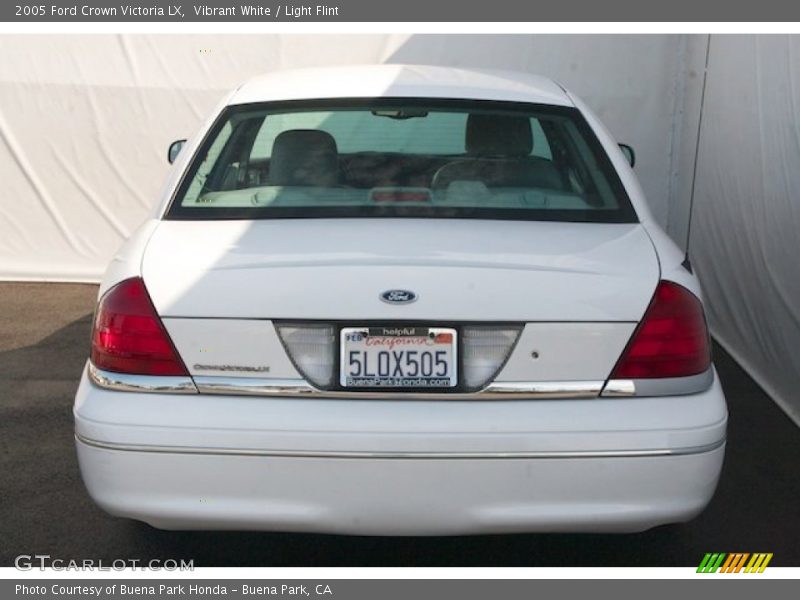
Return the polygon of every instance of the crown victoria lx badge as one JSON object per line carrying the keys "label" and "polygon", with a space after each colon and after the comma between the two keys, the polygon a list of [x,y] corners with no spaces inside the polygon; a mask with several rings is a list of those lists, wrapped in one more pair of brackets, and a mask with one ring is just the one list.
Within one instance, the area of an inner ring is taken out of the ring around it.
{"label": "crown victoria lx badge", "polygon": [[392,304],[405,304],[413,302],[417,299],[417,295],[414,292],[406,290],[395,289],[393,290],[388,290],[379,295],[382,301]]}

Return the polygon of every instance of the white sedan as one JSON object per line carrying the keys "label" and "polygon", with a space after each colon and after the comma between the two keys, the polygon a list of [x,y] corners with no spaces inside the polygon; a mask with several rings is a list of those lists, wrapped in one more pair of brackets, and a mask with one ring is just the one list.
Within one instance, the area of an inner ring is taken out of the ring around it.
{"label": "white sedan", "polygon": [[157,210],[116,254],[101,285],[88,361],[74,406],[76,441],[82,475],[91,497],[107,512],[169,529],[236,529],[384,535],[417,535],[539,531],[629,532],[691,519],[707,505],[717,484],[724,454],[727,409],[712,362],[700,288],[683,254],[654,222],[625,153],[583,102],[552,81],[523,74],[409,66],[374,66],[282,72],[253,79],[230,94],[194,139],[170,148],[175,164]]}

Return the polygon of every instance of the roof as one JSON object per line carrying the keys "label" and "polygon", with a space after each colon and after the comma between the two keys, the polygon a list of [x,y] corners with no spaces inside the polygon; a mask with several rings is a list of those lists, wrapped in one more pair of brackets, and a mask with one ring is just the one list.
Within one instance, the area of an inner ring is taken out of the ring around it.
{"label": "roof", "polygon": [[378,65],[314,68],[277,71],[254,78],[243,84],[231,97],[230,104],[243,104],[257,102],[316,99],[398,97],[466,99],[525,102],[572,106],[572,101],[563,89],[550,79],[521,72],[455,68],[435,66],[382,64]]}

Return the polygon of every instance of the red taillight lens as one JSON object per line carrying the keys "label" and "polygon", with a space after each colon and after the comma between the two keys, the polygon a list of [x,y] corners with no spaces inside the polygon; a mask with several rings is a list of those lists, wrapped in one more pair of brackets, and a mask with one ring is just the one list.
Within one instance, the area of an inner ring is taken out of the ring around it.
{"label": "red taillight lens", "polygon": [[106,292],[100,300],[95,316],[92,337],[91,361],[98,369],[131,374],[158,375],[188,375],[186,370],[154,308],[142,279],[133,278],[121,282]]}
{"label": "red taillight lens", "polygon": [[662,378],[687,376],[701,373],[708,369],[711,363],[711,356],[708,332],[702,306],[698,298],[682,286],[668,281],[660,281],[650,305],[610,378],[615,379]]}

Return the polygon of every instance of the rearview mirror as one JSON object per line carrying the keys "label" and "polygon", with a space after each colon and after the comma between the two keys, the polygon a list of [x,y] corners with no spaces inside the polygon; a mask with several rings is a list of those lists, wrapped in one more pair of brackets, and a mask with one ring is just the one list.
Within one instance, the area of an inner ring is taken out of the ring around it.
{"label": "rearview mirror", "polygon": [[634,150],[630,145],[620,143],[619,146],[623,154],[632,168],[636,162],[636,158]]}
{"label": "rearview mirror", "polygon": [[186,141],[185,139],[181,139],[183,140],[178,140],[171,143],[168,150],[168,160],[170,164],[174,163]]}

